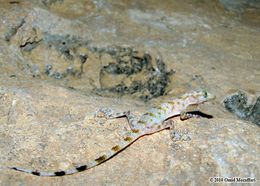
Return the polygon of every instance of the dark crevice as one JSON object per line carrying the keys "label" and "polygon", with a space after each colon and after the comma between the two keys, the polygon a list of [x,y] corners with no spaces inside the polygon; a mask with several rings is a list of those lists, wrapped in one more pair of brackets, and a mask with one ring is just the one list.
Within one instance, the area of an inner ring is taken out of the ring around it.
{"label": "dark crevice", "polygon": [[11,37],[15,35],[17,33],[18,29],[24,25],[25,21],[25,20],[23,17],[18,24],[10,28],[5,34],[5,39],[8,43],[10,41]]}

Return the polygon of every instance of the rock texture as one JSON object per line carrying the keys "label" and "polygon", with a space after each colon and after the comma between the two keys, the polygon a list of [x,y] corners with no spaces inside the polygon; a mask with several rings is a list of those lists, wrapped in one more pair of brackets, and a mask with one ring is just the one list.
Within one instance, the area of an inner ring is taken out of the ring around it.
{"label": "rock texture", "polygon": [[[223,184],[226,180],[220,178],[248,178],[259,181],[260,156],[259,142],[260,127],[254,124],[240,119],[225,109],[223,101],[229,99],[232,94],[241,90],[247,93],[247,99],[242,108],[250,111],[260,94],[260,34],[259,30],[260,24],[259,3],[252,1],[239,1],[235,3],[224,1],[145,1],[129,1],[109,0],[87,1],[80,0],[0,1],[0,179],[0,185],[77,185],[179,185],[192,184],[205,185],[212,184],[209,178],[218,178]],[[204,118],[193,118],[182,122],[174,117],[176,134],[180,139],[174,142],[170,138],[167,130],[141,138],[125,150],[104,164],[81,173],[64,177],[52,178],[38,177],[6,169],[9,165],[32,170],[47,171],[67,170],[98,157],[103,152],[115,145],[130,130],[125,118],[106,121],[93,117],[101,107],[109,108],[117,112],[131,109],[138,117],[151,106],[173,98],[189,90],[198,88],[206,89],[218,96],[215,101],[201,105],[201,111],[214,117]]]}
{"label": "rock texture", "polygon": [[260,97],[258,97],[254,104],[250,105],[248,105],[248,102],[246,94],[243,92],[239,91],[238,93],[226,98],[224,101],[225,108],[236,115],[241,119],[247,120],[252,122],[260,126]]}

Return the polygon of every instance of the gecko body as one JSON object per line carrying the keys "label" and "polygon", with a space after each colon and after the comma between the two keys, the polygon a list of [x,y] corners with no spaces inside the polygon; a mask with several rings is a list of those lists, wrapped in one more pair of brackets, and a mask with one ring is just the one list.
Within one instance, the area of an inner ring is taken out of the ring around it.
{"label": "gecko body", "polygon": [[38,176],[61,176],[68,175],[84,171],[100,164],[101,164],[110,159],[123,150],[135,141],[141,137],[145,135],[152,134],[161,130],[168,128],[172,128],[172,123],[167,121],[167,119],[172,117],[178,115],[183,119],[189,118],[191,116],[186,114],[189,106],[197,105],[215,98],[213,94],[203,90],[196,90],[187,93],[183,95],[179,98],[175,99],[152,108],[144,113],[138,121],[134,116],[133,113],[129,111],[121,113],[113,114],[108,118],[116,118],[126,116],[128,120],[132,132],[122,140],[119,144],[114,146],[108,151],[101,156],[92,161],[88,164],[77,167],[74,169],[65,171],[47,172],[41,172],[28,170],[15,167],[8,167],[8,168],[19,171],[31,174]]}

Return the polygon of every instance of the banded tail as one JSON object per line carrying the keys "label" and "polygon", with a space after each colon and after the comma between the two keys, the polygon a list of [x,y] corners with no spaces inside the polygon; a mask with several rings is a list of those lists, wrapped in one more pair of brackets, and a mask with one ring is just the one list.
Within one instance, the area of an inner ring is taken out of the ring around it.
{"label": "banded tail", "polygon": [[25,169],[18,168],[14,167],[7,167],[14,170],[31,174],[38,176],[45,176],[49,177],[60,176],[70,175],[75,173],[84,171],[101,164],[108,160],[119,153],[119,152],[123,150],[128,146],[130,145],[140,137],[143,136],[137,133],[132,133],[126,137],[117,145],[111,148],[110,151],[109,151],[105,153],[101,156],[93,161],[85,165],[80,166],[75,168],[75,169],[65,171],[49,172],[43,172],[33,171]]}

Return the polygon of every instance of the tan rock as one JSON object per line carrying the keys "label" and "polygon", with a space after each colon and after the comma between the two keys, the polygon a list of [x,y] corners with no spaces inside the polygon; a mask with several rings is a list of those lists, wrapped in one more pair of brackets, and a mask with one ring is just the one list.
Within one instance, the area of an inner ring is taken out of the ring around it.
{"label": "tan rock", "polygon": [[[115,157],[103,164],[81,173],[61,178],[41,178],[7,169],[7,165],[42,171],[51,171],[72,168],[76,165],[80,165],[98,156],[116,144],[129,129],[126,119],[109,120],[101,126],[93,116],[98,107],[109,107],[116,111],[131,109],[139,116],[146,109],[130,101],[121,101],[113,104],[113,99],[81,95],[77,92],[55,87],[44,82],[36,81],[29,83],[23,80],[18,82],[10,78],[1,80],[1,138],[2,143],[1,156],[1,177],[2,183],[22,183],[29,186],[35,182],[53,184],[88,184],[92,185],[99,184],[155,184],[179,184],[210,183],[208,179],[218,177],[223,178],[244,177],[259,178],[259,127],[243,121],[217,118],[211,119],[193,119],[182,121],[176,119],[175,130],[184,132],[185,129],[192,140],[186,141],[179,141],[175,144],[171,141],[167,130],[156,134],[143,137]],[[214,104],[209,103],[204,105],[206,108]],[[180,149],[176,150],[175,145]]]}
{"label": "tan rock", "polygon": [[[218,1],[171,1],[84,1],[80,0],[48,1],[0,1],[0,177],[0,185],[158,185],[210,185],[210,178],[219,178],[219,182],[224,183],[226,178],[250,178],[259,180],[259,132],[260,128],[251,123],[239,120],[224,108],[223,101],[228,94],[242,90],[252,93],[255,98],[260,96],[259,73],[260,69],[259,12],[253,6],[238,13],[226,11]],[[206,89],[218,96],[215,101],[200,106],[202,112],[212,115],[213,119],[195,118],[184,121],[176,119],[175,126],[176,134],[187,140],[172,141],[167,130],[140,139],[106,163],[81,173],[69,176],[54,178],[39,177],[10,170],[6,166],[15,166],[32,170],[47,171],[67,170],[96,158],[101,154],[115,145],[130,130],[125,118],[106,121],[93,116],[102,106],[118,112],[132,109],[138,117],[151,106],[171,99],[189,90],[199,88]],[[139,72],[139,67],[133,59],[141,61],[140,66],[145,65]],[[118,67],[119,63],[122,71],[118,74],[112,67]],[[114,63],[109,72],[103,70],[111,63]],[[122,82],[122,86],[118,87],[118,81]]]}

